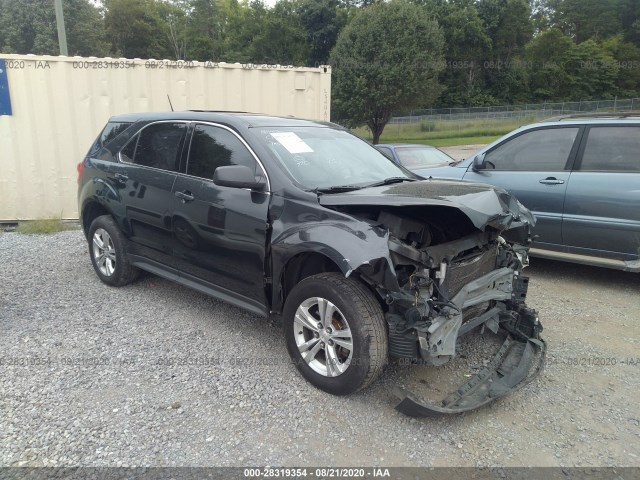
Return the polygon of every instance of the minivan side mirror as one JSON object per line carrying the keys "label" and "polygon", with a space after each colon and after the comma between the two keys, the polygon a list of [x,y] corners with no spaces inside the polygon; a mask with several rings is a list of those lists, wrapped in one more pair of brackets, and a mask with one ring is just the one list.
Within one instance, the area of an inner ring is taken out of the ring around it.
{"label": "minivan side mirror", "polygon": [[213,180],[216,185],[237,188],[245,188],[258,190],[262,190],[266,186],[266,182],[264,178],[260,176],[255,176],[254,171],[248,167],[243,165],[220,166],[214,171]]}
{"label": "minivan side mirror", "polygon": [[476,155],[473,160],[472,165],[472,170],[475,172],[482,170],[486,168],[485,157],[485,153],[481,153],[483,154]]}

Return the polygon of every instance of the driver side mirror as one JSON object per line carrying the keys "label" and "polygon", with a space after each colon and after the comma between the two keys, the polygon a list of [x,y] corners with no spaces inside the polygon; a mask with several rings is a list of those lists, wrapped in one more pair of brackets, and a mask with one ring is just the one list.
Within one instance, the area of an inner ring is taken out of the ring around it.
{"label": "driver side mirror", "polygon": [[472,171],[477,172],[486,168],[485,155],[487,154],[483,153],[482,154],[476,155],[473,160],[472,165]]}
{"label": "driver side mirror", "polygon": [[237,188],[246,188],[256,190],[263,190],[266,185],[266,180],[261,176],[255,176],[254,172],[249,167],[242,165],[219,166],[214,172],[213,180],[216,185]]}

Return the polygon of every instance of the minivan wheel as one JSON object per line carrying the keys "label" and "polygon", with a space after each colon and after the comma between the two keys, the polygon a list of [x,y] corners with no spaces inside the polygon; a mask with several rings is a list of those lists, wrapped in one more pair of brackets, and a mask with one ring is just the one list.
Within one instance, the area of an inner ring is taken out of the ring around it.
{"label": "minivan wheel", "polygon": [[284,331],[288,351],[293,362],[304,377],[315,386],[331,394],[344,395],[352,393],[367,386],[380,375],[388,357],[387,331],[382,310],[374,295],[360,282],[337,273],[323,273],[306,278],[294,287],[287,297],[283,313]]}
{"label": "minivan wheel", "polygon": [[125,251],[125,239],[111,215],[104,215],[94,219],[90,226],[88,236],[90,257],[95,271],[99,278],[105,283],[112,286],[123,286],[132,282],[138,275],[138,269],[132,266]]}

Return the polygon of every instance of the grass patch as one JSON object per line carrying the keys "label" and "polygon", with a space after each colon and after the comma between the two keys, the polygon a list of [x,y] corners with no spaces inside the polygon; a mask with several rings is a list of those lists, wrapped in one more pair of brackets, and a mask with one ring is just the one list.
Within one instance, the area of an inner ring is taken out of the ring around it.
{"label": "grass patch", "polygon": [[20,222],[15,231],[22,234],[50,234],[65,231],[78,229],[72,224],[66,223],[59,219],[41,219],[37,220]]}
{"label": "grass patch", "polygon": [[[388,124],[385,129],[380,139],[380,143],[415,143],[430,144],[436,146],[450,146],[481,143],[488,143],[521,126],[535,122],[535,117],[516,119],[480,119],[455,121],[451,120],[431,120],[420,123],[406,124]],[[368,140],[372,141],[372,136],[366,127],[355,128],[355,133]]]}

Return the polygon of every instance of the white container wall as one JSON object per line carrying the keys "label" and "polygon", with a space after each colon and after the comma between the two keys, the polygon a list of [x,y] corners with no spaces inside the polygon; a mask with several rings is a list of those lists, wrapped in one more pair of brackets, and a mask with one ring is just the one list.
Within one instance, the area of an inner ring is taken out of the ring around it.
{"label": "white container wall", "polygon": [[303,118],[328,121],[330,117],[330,68],[298,68],[270,65],[111,59],[0,54],[5,61],[13,115],[0,115],[0,222],[46,218],[78,218],[76,195],[77,183],[76,167],[110,116],[122,113],[170,110],[169,98],[175,111],[193,109],[241,111],[279,115],[291,115]]}

